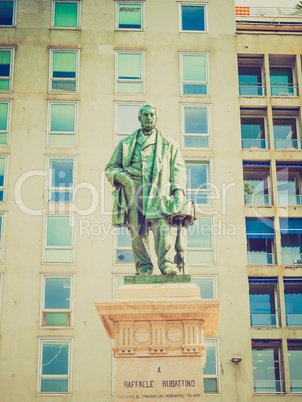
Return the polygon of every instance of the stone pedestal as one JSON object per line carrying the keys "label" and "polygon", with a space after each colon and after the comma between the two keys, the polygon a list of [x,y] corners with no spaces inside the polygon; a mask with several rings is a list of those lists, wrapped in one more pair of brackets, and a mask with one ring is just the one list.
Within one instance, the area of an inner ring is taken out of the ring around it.
{"label": "stone pedestal", "polygon": [[116,388],[115,401],[128,401],[136,399],[155,401],[156,400],[177,402],[182,401],[197,402],[204,401],[202,371],[205,361],[205,352],[204,337],[213,337],[217,331],[220,307],[220,300],[201,300],[199,293],[199,288],[193,283],[157,283],[155,284],[133,284],[121,286],[117,291],[116,301],[95,303],[100,318],[110,339],[114,339],[113,351],[116,358]]}

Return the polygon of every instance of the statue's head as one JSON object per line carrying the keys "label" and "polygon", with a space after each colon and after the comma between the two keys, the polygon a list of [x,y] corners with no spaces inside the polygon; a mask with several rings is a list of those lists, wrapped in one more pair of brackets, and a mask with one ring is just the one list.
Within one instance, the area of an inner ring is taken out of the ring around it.
{"label": "statue's head", "polygon": [[139,110],[138,118],[140,122],[143,132],[147,133],[151,132],[155,129],[158,118],[157,113],[157,109],[155,105],[151,104],[147,104],[142,106]]}

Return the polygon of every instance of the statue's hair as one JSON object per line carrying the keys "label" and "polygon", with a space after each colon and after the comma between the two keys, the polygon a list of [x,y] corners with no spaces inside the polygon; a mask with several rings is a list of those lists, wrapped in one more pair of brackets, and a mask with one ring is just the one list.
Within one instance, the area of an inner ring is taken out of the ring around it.
{"label": "statue's hair", "polygon": [[148,107],[149,108],[151,108],[155,110],[156,115],[157,117],[157,107],[153,104],[145,104],[139,109],[138,116],[140,118],[142,113],[144,109]]}

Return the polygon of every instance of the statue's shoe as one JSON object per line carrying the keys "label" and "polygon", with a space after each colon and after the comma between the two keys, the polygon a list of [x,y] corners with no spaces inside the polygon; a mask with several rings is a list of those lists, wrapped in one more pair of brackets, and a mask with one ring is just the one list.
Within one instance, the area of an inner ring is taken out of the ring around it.
{"label": "statue's shoe", "polygon": [[162,272],[163,275],[177,275],[178,271],[176,268],[172,267],[167,267],[163,269]]}

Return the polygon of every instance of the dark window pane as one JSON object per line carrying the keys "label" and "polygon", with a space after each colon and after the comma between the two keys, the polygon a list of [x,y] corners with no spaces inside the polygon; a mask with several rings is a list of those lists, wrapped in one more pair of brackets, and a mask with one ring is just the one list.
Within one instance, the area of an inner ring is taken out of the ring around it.
{"label": "dark window pane", "polygon": [[41,382],[41,392],[44,393],[67,393],[68,391],[68,379],[42,379]]}
{"label": "dark window pane", "polygon": [[42,368],[42,375],[68,375],[68,364],[69,346],[69,342],[59,342],[51,341],[49,342],[44,342],[43,345]]}
{"label": "dark window pane", "polygon": [[70,294],[71,282],[70,278],[65,278],[45,278],[45,296],[44,307],[47,309],[70,309]]}
{"label": "dark window pane", "polygon": [[263,95],[262,83],[261,68],[259,67],[239,67],[238,71],[239,75],[239,94],[244,96],[259,96]]}
{"label": "dark window pane", "polygon": [[8,26],[13,24],[13,12],[14,2],[12,1],[1,1],[0,4],[0,25]]}
{"label": "dark window pane", "polygon": [[205,31],[205,27],[204,6],[191,6],[183,5],[181,9],[182,11],[182,30],[195,31]]}

